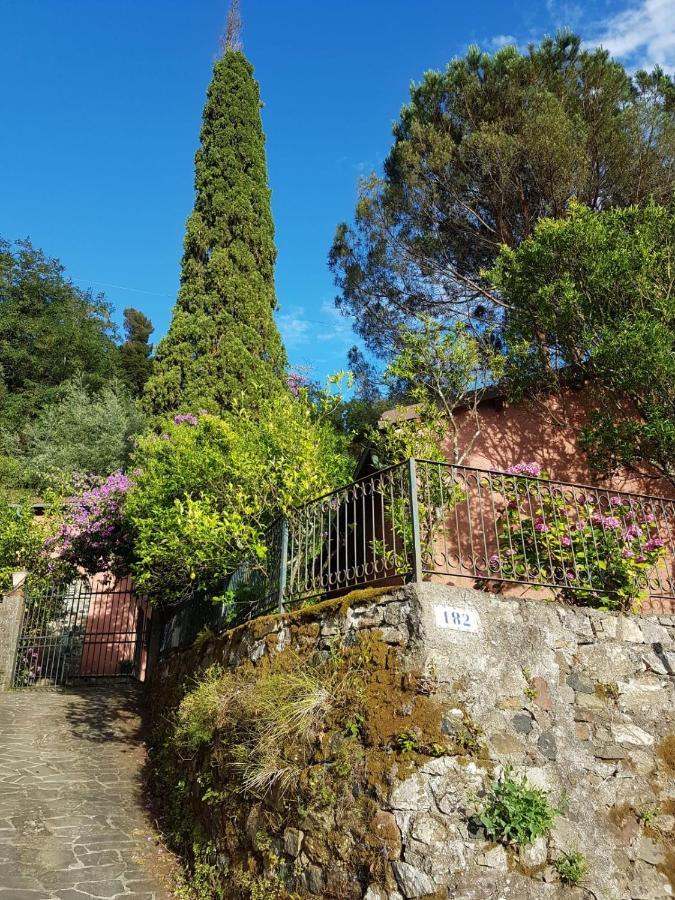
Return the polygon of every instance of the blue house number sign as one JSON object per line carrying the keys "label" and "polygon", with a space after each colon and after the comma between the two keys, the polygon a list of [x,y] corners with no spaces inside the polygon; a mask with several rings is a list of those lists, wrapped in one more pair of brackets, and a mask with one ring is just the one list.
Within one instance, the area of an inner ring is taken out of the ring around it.
{"label": "blue house number sign", "polygon": [[440,628],[451,628],[457,630],[469,632],[477,632],[479,629],[480,621],[476,611],[465,608],[457,608],[438,605],[434,607],[436,624]]}

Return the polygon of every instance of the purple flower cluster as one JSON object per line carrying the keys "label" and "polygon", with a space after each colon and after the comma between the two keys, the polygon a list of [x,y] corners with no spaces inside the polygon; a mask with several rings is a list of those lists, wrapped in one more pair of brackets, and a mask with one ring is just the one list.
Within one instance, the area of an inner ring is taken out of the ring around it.
{"label": "purple flower cluster", "polygon": [[541,466],[535,462],[531,462],[527,463],[523,462],[510,467],[507,471],[507,474],[514,475],[523,475],[531,477],[539,477],[541,473]]}
{"label": "purple flower cluster", "polygon": [[123,472],[116,472],[104,479],[90,479],[86,487],[67,501],[62,525],[57,535],[58,552],[61,559],[93,573],[106,569],[120,556],[127,539],[122,523],[122,507],[127,493],[133,483]]}
{"label": "purple flower cluster", "polygon": [[[575,592],[593,591],[594,602],[606,603],[609,607],[630,603],[644,595],[648,587],[647,568],[659,565],[666,552],[667,541],[660,537],[655,513],[631,497],[578,492],[555,487],[521,490],[517,484],[500,482],[500,488],[506,496],[506,526],[499,537],[499,552],[489,557],[488,566],[496,579],[512,573],[519,580],[529,580],[531,571],[535,577]],[[508,470],[508,474],[535,477],[541,473],[536,463],[521,463]],[[517,568],[507,554],[513,554],[520,563]],[[518,549],[506,548],[507,542]]]}
{"label": "purple flower cluster", "polygon": [[289,373],[287,376],[287,385],[293,397],[297,398],[303,388],[307,387],[307,381],[303,376],[298,373]]}
{"label": "purple flower cluster", "polygon": [[598,512],[591,514],[591,520],[592,524],[600,526],[608,530],[614,530],[622,528],[622,523],[620,519],[614,516],[606,516]]}
{"label": "purple flower cluster", "polygon": [[196,426],[198,423],[198,417],[190,413],[185,414],[179,414],[175,415],[173,419],[174,423],[178,425],[183,424],[187,424],[191,426]]}
{"label": "purple flower cluster", "polygon": [[647,541],[644,546],[644,550],[649,552],[660,549],[666,545],[666,541],[658,537],[654,537]]}

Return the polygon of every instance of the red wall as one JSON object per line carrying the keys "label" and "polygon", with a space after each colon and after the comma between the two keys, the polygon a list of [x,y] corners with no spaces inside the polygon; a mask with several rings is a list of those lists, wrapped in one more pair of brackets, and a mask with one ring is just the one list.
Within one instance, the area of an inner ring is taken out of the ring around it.
{"label": "red wall", "polygon": [[[593,403],[591,388],[580,392],[568,391],[561,400],[552,396],[544,401],[511,405],[498,401],[484,401],[479,408],[480,433],[462,461],[463,465],[483,469],[507,470],[518,462],[537,462],[552,480],[604,487],[657,497],[675,498],[675,490],[670,482],[645,466],[641,472],[624,469],[604,479],[591,469],[584,453],[578,449],[575,439],[583,426],[588,423],[592,412],[598,406]],[[461,454],[469,446],[476,428],[475,418],[469,412],[459,412],[456,417],[460,426],[459,449]],[[646,613],[675,613],[675,600],[653,599],[644,603],[642,611]],[[675,523],[664,523],[670,534],[660,535],[669,540],[671,548],[675,546]],[[450,433],[443,449],[453,463],[453,442]],[[530,589],[522,587],[506,587],[505,593],[530,593]],[[671,581],[675,578],[672,569],[675,560],[670,559]],[[444,582],[454,580],[440,577]]]}
{"label": "red wall", "polygon": [[[675,497],[675,490],[667,480],[653,473],[641,475],[625,470],[605,480],[592,471],[583,453],[577,447],[575,437],[588,421],[593,405],[590,389],[580,392],[568,391],[563,400],[551,397],[541,404],[504,405],[498,408],[493,401],[484,401],[479,410],[481,433],[463,461],[465,465],[492,469],[505,470],[519,462],[538,462],[552,479],[613,488],[656,496]],[[475,428],[473,417],[465,412],[460,412],[460,450],[469,444]],[[452,446],[449,438],[445,448],[449,459],[452,462]]]}

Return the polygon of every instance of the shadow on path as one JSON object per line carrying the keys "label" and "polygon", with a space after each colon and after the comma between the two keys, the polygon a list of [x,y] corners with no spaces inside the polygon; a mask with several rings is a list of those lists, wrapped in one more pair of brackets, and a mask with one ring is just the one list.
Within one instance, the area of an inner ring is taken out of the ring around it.
{"label": "shadow on path", "polygon": [[171,870],[170,860],[160,847],[147,817],[143,799],[142,772],[146,757],[142,736],[142,696],[140,684],[120,682],[94,683],[63,689],[30,689],[0,694],[0,900],[86,900],[90,898],[149,900],[165,900],[171,896],[164,886]]}

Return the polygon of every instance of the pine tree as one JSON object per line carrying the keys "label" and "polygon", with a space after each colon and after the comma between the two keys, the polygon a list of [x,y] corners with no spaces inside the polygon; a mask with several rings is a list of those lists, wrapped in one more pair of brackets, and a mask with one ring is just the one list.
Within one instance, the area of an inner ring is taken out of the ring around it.
{"label": "pine tree", "polygon": [[239,48],[237,4],[232,5],[224,51],[215,64],[203,115],[201,145],[195,156],[195,207],[187,222],[180,288],[169,331],[158,347],[154,372],[146,386],[146,403],[150,412],[158,416],[176,411],[226,410],[236,403],[255,405],[256,398],[281,388],[286,355],[272,314],[276,304],[274,281],[275,248],[258,85],[253,76],[253,68]]}
{"label": "pine tree", "polygon": [[138,397],[142,395],[144,387],[153,370],[152,347],[148,340],[154,330],[151,320],[142,312],[133,308],[125,308],[124,313],[124,322],[125,340],[120,349],[120,366],[122,378],[133,396]]}

